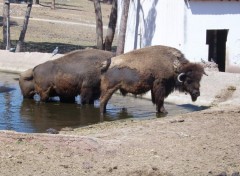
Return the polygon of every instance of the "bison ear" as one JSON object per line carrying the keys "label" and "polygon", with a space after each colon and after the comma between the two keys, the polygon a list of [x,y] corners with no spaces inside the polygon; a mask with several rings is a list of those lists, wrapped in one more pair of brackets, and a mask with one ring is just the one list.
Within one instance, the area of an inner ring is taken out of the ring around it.
{"label": "bison ear", "polygon": [[180,73],[177,77],[178,82],[182,83],[185,79],[186,78],[186,74],[184,73]]}

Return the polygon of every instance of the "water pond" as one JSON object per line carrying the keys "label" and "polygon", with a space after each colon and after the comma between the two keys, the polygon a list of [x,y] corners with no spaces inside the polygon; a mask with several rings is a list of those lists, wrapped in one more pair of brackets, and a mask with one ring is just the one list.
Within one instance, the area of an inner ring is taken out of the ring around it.
{"label": "water pond", "polygon": [[[13,74],[0,72],[0,130],[13,130],[19,132],[35,133],[36,132],[46,132],[47,129],[52,128],[59,130],[65,127],[76,127],[85,126],[90,124],[99,123],[99,101],[95,102],[94,106],[88,105],[82,106],[80,103],[80,97],[76,97],[76,103],[72,104],[64,103],[60,103],[56,97],[55,101],[46,103],[40,102],[37,95],[34,100],[23,99],[21,93],[18,83],[18,74]],[[148,100],[131,97],[123,97],[120,95],[114,95],[107,106],[107,115],[103,121],[109,121],[130,118],[138,119],[149,118],[156,118],[155,106]],[[192,111],[201,110],[201,108],[189,105],[178,106],[171,104],[166,104],[165,106],[169,113],[165,118],[167,118],[173,115],[186,113]]]}

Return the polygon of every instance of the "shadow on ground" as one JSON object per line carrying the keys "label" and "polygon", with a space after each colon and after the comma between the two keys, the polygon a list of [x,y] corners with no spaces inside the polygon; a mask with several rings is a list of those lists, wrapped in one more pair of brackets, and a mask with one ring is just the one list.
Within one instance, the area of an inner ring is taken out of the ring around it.
{"label": "shadow on ground", "polygon": [[[64,9],[76,11],[84,11],[78,8],[81,8],[78,6],[74,6],[66,4],[55,3],[56,8],[59,9]],[[43,4],[44,3],[38,4],[44,7],[52,8],[51,7],[52,3],[50,2],[46,2]]]}
{"label": "shadow on ground", "polygon": [[[74,50],[89,48],[96,48],[96,46],[86,46],[70,44],[63,43],[59,43],[41,42],[25,42],[23,46],[23,48],[22,52],[39,52],[48,53],[52,53],[55,48],[58,47],[59,54],[64,54]],[[17,42],[16,40],[12,40],[11,43],[11,47],[14,48],[16,47]],[[2,40],[0,40],[0,49],[5,49],[4,45]],[[116,46],[113,46],[112,49],[113,52],[117,51],[116,50]]]}
{"label": "shadow on ground", "polygon": [[[63,54],[74,50],[87,48],[88,47],[95,48],[95,46],[85,46],[69,44],[62,43],[58,43],[42,42],[27,42],[25,43],[24,43],[22,52],[37,52],[52,53],[55,48],[57,47],[59,48],[58,50],[60,54]],[[16,40],[12,40],[11,43],[11,47],[14,48],[16,47],[17,42]],[[4,42],[0,41],[0,49],[4,49],[3,43]]]}
{"label": "shadow on ground", "polygon": [[188,109],[190,112],[195,111],[199,111],[204,110],[210,108],[207,106],[198,106],[191,104],[182,104],[180,105],[176,105],[185,109]]}

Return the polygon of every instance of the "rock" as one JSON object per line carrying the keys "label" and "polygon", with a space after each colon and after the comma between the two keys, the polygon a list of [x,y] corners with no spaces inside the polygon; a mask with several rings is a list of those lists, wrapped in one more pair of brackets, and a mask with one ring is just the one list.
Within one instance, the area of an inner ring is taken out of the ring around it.
{"label": "rock", "polygon": [[59,133],[56,129],[50,128],[45,131],[49,134],[59,134]]}
{"label": "rock", "polygon": [[236,172],[232,173],[232,175],[230,176],[240,176],[239,172]]}
{"label": "rock", "polygon": [[217,175],[218,176],[227,176],[227,173],[225,172],[223,172]]}

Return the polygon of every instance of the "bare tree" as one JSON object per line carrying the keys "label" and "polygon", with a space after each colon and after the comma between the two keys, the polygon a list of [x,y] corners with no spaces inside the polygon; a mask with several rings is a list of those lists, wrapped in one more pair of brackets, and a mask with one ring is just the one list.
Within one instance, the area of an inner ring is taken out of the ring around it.
{"label": "bare tree", "polygon": [[103,0],[103,2],[108,4],[112,4],[114,0]]}
{"label": "bare tree", "polygon": [[116,55],[118,55],[124,53],[125,38],[127,25],[128,14],[129,8],[130,0],[123,0],[122,16],[121,17],[119,33],[117,47]]}
{"label": "bare tree", "polygon": [[22,30],[20,34],[19,40],[16,47],[16,51],[14,52],[18,52],[22,51],[22,46],[24,42],[25,36],[27,29],[29,19],[31,11],[32,5],[32,0],[30,0],[28,3],[28,4],[26,12],[23,26]]}
{"label": "bare tree", "polygon": [[96,26],[97,42],[97,48],[99,49],[103,49],[103,30],[102,15],[100,3],[100,0],[94,0],[93,3],[94,1],[94,5],[96,17]]}
{"label": "bare tree", "polygon": [[106,50],[111,51],[112,47],[112,43],[114,38],[116,25],[117,21],[117,5],[118,0],[113,0],[112,3],[112,7],[109,21],[108,28],[106,36],[104,45],[105,49]]}
{"label": "bare tree", "polygon": [[33,4],[34,3],[35,4],[39,4],[39,0],[34,0]]}
{"label": "bare tree", "polygon": [[5,2],[3,8],[3,43],[6,48],[6,50],[9,50],[11,48],[10,39],[10,18],[9,14],[10,8],[10,2],[7,0],[5,0]]}
{"label": "bare tree", "polygon": [[51,9],[55,9],[55,0],[52,0]]}

